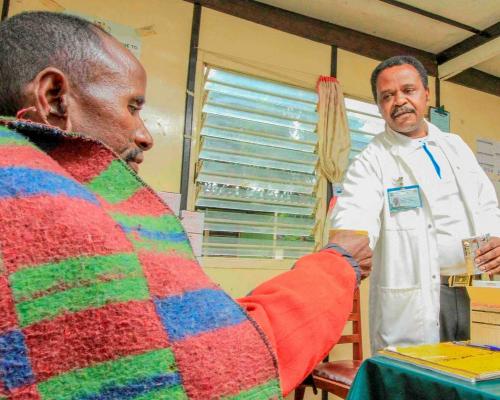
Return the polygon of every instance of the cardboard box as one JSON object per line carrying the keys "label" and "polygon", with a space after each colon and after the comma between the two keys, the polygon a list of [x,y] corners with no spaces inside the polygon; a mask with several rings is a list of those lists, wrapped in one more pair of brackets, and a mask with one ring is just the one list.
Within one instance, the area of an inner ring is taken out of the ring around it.
{"label": "cardboard box", "polygon": [[182,209],[180,219],[181,217],[181,222],[185,230],[189,233],[202,234],[204,229],[204,212],[199,212],[183,210]]}
{"label": "cardboard box", "polygon": [[471,309],[471,342],[474,343],[498,346],[500,347],[500,306],[480,306],[472,304]]}
{"label": "cardboard box", "polygon": [[187,233],[190,242],[193,249],[194,255],[197,257],[201,257],[202,253],[203,241],[203,236],[202,234],[192,233]]}
{"label": "cardboard box", "polygon": [[156,193],[158,194],[158,196],[166,203],[175,215],[179,216],[180,211],[181,195],[180,193],[168,192],[164,191],[160,191]]}
{"label": "cardboard box", "polygon": [[481,344],[500,346],[500,292],[499,281],[479,281],[473,280],[473,287],[468,287],[468,291],[471,301],[471,342]]}

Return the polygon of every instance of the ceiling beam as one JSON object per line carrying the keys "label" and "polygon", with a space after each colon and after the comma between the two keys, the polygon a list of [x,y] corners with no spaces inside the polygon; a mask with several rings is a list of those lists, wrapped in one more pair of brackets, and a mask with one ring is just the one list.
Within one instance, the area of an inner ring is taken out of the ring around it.
{"label": "ceiling beam", "polygon": [[479,64],[492,58],[499,54],[500,54],[500,37],[497,38],[477,47],[438,66],[438,75],[440,79],[448,79],[469,68]]}
{"label": "ceiling beam", "polygon": [[[437,66],[436,55],[391,41],[292,12],[252,0],[184,0],[191,3],[197,3],[205,7],[256,23],[332,46],[336,46],[345,50],[378,60],[382,60],[395,55],[408,54],[417,57],[425,66],[431,76],[437,76],[438,71]],[[483,72],[473,68],[470,68],[452,77],[448,81],[491,94],[500,96],[500,78]],[[475,47],[478,43],[483,44],[497,37],[500,30],[500,22],[483,31],[480,35],[475,35],[441,53],[445,62],[448,55],[459,55]]]}
{"label": "ceiling beam", "polygon": [[495,95],[500,97],[500,78],[476,69],[474,68],[470,68],[452,77],[447,81],[478,90],[484,92]]}
{"label": "ceiling beam", "polygon": [[483,34],[481,30],[475,28],[451,19],[449,19],[440,15],[432,13],[427,11],[410,5],[399,1],[391,0],[378,0],[391,5],[429,18],[435,20],[442,22],[447,24],[479,35]]}
{"label": "ceiling beam", "polygon": [[436,57],[438,64],[442,64],[471,50],[482,45],[487,43],[492,40],[494,40],[500,36],[500,21],[484,30],[482,35],[475,35],[468,38],[462,41],[439,53]]}
{"label": "ceiling beam", "polygon": [[253,22],[331,46],[333,46],[377,60],[382,60],[397,55],[411,55],[416,57],[424,64],[430,75],[437,76],[437,67],[434,54],[395,42],[306,16],[252,0],[184,0],[193,3],[198,3],[205,7]]}

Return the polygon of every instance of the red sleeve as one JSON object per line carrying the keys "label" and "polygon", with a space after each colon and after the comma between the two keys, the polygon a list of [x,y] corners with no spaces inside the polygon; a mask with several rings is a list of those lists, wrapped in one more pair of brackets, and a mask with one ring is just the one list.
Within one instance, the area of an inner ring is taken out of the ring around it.
{"label": "red sleeve", "polygon": [[285,395],[298,386],[338,341],[351,310],[356,282],[355,272],[348,262],[334,250],[323,250],[300,258],[293,269],[270,280],[257,287],[249,296],[237,300],[240,304],[259,325],[267,336],[277,355],[282,390]]}

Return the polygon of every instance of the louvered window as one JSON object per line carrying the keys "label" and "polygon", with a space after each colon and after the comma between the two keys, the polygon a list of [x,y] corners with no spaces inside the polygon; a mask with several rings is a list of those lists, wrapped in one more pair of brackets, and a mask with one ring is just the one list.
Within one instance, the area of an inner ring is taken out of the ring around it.
{"label": "louvered window", "polygon": [[347,98],[345,98],[345,103],[347,112],[349,129],[351,136],[351,150],[349,158],[350,160],[361,152],[370,142],[376,135],[384,130],[385,123],[380,114],[376,105],[371,103]]}
{"label": "louvered window", "polygon": [[195,208],[205,213],[203,256],[278,258],[297,258],[315,249],[314,233],[316,222],[315,214],[318,200],[316,171],[318,159],[316,152],[317,136],[315,132],[318,118],[316,111],[317,96],[315,91],[206,66],[204,80],[199,153],[195,175],[196,188]]}

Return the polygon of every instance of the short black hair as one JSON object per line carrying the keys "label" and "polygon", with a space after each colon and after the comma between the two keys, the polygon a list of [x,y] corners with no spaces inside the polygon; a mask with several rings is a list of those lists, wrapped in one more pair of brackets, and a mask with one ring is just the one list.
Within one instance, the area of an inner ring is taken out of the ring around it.
{"label": "short black hair", "polygon": [[424,87],[428,89],[428,74],[424,66],[419,60],[412,56],[403,55],[401,56],[395,56],[387,59],[382,62],[376,67],[372,73],[371,78],[371,86],[372,92],[375,102],[377,102],[377,96],[376,85],[378,77],[382,71],[386,69],[394,66],[405,65],[411,65],[416,69],[419,74]]}
{"label": "short black hair", "polygon": [[97,60],[102,53],[101,46],[101,39],[98,32],[104,31],[90,22],[75,16],[51,12],[25,12],[14,16],[0,23],[0,115],[13,116],[24,105],[23,90],[26,84],[33,80],[40,71],[51,66],[59,69],[70,77],[72,82],[80,84],[84,82],[92,72],[92,60]]}

